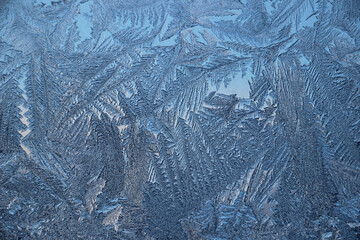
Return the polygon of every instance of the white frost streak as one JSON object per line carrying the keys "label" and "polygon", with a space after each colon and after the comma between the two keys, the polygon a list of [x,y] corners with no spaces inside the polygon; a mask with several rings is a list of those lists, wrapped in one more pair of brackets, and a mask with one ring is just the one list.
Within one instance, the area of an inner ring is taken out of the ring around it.
{"label": "white frost streak", "polygon": [[86,206],[89,212],[90,215],[95,207],[96,208],[95,202],[96,204],[97,200],[97,196],[101,193],[102,193],[102,190],[105,186],[106,181],[104,179],[100,178],[94,182],[92,187],[88,189],[87,193],[86,191],[85,200]]}
{"label": "white frost streak", "polygon": [[116,232],[117,231],[118,231],[119,224],[118,226],[117,222],[118,224],[118,219],[122,212],[123,207],[121,206],[119,206],[107,216],[105,218],[102,223],[104,225],[113,225]]}
{"label": "white frost streak", "polygon": [[[28,119],[25,115],[25,114],[28,110],[28,108],[27,108],[22,105],[21,105],[17,107],[19,107],[21,111],[20,113],[22,117],[20,120],[28,127],[29,127],[29,124]],[[28,135],[31,131],[30,128],[27,128],[27,129],[23,131],[19,131],[19,132],[22,136],[22,139]],[[28,155],[30,155],[31,151],[22,143],[20,144],[22,148],[26,153]]]}

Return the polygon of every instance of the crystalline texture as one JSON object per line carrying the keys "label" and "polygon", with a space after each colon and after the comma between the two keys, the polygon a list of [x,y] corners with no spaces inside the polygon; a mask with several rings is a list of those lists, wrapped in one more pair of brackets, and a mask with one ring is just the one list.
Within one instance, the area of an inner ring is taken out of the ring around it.
{"label": "crystalline texture", "polygon": [[0,2],[0,239],[357,239],[360,235],[360,4],[357,0],[148,0],[55,0],[5,1]]}

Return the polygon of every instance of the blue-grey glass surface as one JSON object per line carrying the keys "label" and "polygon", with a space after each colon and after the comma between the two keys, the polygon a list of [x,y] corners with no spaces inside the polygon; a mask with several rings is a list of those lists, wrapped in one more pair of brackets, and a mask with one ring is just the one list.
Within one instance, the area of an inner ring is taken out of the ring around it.
{"label": "blue-grey glass surface", "polygon": [[0,239],[192,239],[245,240],[360,239],[360,1],[355,0],[21,0],[0,0]]}

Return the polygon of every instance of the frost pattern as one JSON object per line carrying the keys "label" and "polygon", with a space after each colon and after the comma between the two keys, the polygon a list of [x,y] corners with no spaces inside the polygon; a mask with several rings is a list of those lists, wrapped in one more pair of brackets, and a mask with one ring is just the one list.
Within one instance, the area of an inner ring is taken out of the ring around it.
{"label": "frost pattern", "polygon": [[357,239],[360,235],[360,3],[356,0],[135,0],[5,1],[0,2],[0,239],[23,239]]}

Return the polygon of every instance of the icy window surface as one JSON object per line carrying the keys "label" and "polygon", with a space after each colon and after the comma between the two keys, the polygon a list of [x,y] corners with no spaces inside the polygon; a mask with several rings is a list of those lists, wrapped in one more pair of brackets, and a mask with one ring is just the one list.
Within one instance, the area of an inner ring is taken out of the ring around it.
{"label": "icy window surface", "polygon": [[50,0],[1,0],[0,5],[0,239],[284,239],[358,239],[360,234],[360,2],[356,0]]}

